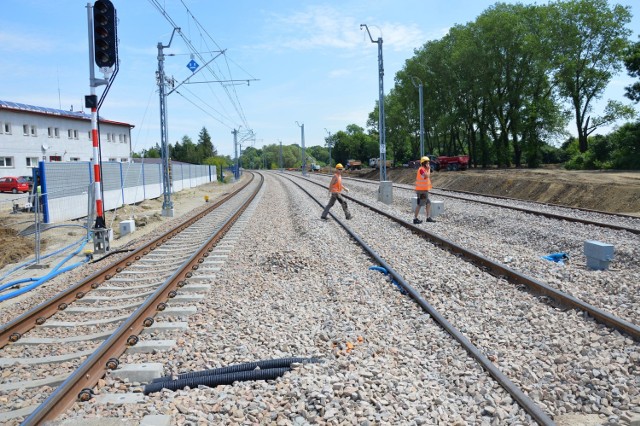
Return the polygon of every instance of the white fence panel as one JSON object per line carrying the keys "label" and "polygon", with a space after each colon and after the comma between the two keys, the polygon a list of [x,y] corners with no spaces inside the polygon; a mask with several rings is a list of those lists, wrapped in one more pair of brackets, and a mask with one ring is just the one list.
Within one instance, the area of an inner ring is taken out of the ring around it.
{"label": "white fence panel", "polygon": [[[89,206],[89,199],[93,201],[93,193],[89,194],[90,186],[93,181],[93,168],[90,162],[39,162],[40,175],[44,177],[44,184],[42,189],[44,201],[44,218],[46,223],[54,223],[86,217],[94,206]],[[111,210],[147,199],[157,198],[163,195],[161,164],[135,164],[112,162],[103,162],[101,179],[104,211]],[[172,169],[173,187],[171,192],[174,192],[204,184],[216,179],[216,167],[212,166],[177,164],[173,164]]]}
{"label": "white fence panel", "polygon": [[48,223],[53,223],[62,222],[67,220],[85,217],[88,215],[88,210],[89,206],[88,201],[88,194],[86,193],[79,195],[71,195],[67,197],[50,199],[47,201],[48,219]]}

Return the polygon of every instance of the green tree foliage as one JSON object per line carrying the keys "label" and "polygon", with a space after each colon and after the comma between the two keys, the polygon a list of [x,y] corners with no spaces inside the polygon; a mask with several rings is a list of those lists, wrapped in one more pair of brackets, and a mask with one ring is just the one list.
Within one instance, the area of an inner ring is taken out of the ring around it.
{"label": "green tree foliage", "polygon": [[554,78],[561,96],[569,100],[572,106],[577,129],[580,152],[586,152],[588,147],[588,136],[598,128],[612,123],[617,118],[630,112],[619,105],[611,105],[604,117],[591,117],[593,102],[601,97],[607,85],[615,73],[621,70],[623,57],[628,44],[631,30],[625,27],[631,20],[630,8],[619,5],[610,8],[606,0],[571,0],[556,3],[550,6],[551,16],[550,27],[552,32],[554,71]]}
{"label": "green tree foliage", "polygon": [[157,144],[153,147],[148,149],[143,149],[139,154],[135,154],[134,157],[139,158],[161,158],[161,147],[156,143]]}
{"label": "green tree foliage", "polygon": [[633,123],[628,123],[622,126],[610,135],[612,149],[611,156],[611,164],[613,168],[620,169],[640,170],[640,121]]}
{"label": "green tree foliage", "polygon": [[186,135],[182,137],[182,143],[176,142],[175,146],[171,147],[171,159],[174,161],[179,161],[194,164],[200,164],[202,159],[197,145]]}
{"label": "green tree foliage", "polygon": [[625,66],[629,75],[630,76],[639,79],[639,80],[629,86],[625,87],[625,96],[637,103],[640,101],[640,42],[636,42],[630,46],[624,60]]}
{"label": "green tree foliage", "polygon": [[217,151],[212,142],[211,137],[207,131],[206,127],[203,127],[200,132],[198,138],[198,147],[200,156],[202,160],[207,159],[205,158],[213,157],[217,156]]}
{"label": "green tree foliage", "polygon": [[[579,152],[586,152],[588,137],[596,130],[620,120],[634,117],[633,108],[610,100],[601,116],[592,115],[592,103],[600,97],[614,74],[620,70],[629,42],[629,8],[616,5],[610,7],[605,0],[568,0],[541,6],[497,3],[479,16],[474,22],[453,27],[442,39],[426,42],[395,76],[395,86],[385,98],[387,152],[398,158],[416,159],[419,154],[419,108],[416,81],[423,82],[424,97],[425,151],[439,155],[470,154],[472,165],[507,167],[511,165],[535,167],[554,155],[550,155],[549,142],[564,136],[566,127],[572,116],[576,123]],[[370,135],[376,135],[378,116],[377,104],[367,122]]]}

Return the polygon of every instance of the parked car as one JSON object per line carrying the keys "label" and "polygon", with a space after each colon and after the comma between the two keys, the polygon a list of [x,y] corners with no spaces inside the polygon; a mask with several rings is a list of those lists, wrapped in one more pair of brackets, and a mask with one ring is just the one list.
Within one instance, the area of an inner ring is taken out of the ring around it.
{"label": "parked car", "polygon": [[28,182],[29,188],[30,193],[33,187],[33,177],[31,176],[18,176]]}
{"label": "parked car", "polygon": [[9,176],[0,178],[0,192],[11,192],[15,194],[19,192],[29,192],[30,187],[28,182],[22,177],[16,177]]}

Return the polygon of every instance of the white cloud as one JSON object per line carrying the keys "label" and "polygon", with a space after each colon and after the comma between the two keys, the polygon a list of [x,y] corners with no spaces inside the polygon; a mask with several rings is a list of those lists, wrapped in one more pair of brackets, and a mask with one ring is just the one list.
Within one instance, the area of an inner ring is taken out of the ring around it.
{"label": "white cloud", "polygon": [[[270,41],[268,45],[260,48],[284,48],[299,50],[308,50],[329,48],[344,49],[361,49],[364,41],[370,41],[367,30],[359,28],[361,24],[365,23],[353,16],[345,15],[344,12],[328,6],[310,6],[303,10],[287,15],[272,13],[268,20],[269,24],[267,30],[270,34]],[[416,24],[406,25],[388,22],[382,23],[379,27],[368,25],[374,41],[382,34],[384,46],[393,50],[402,51],[420,46],[424,43],[425,35]]]}
{"label": "white cloud", "polygon": [[31,51],[36,52],[48,51],[52,49],[54,45],[50,38],[42,38],[24,33],[13,33],[2,31],[0,31],[0,51],[17,52],[27,52]]}

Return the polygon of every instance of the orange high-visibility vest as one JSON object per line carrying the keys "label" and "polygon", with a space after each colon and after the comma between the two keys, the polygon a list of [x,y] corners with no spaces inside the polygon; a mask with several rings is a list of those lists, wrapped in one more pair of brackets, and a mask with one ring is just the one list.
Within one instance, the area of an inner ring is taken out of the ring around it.
{"label": "orange high-visibility vest", "polygon": [[336,174],[333,176],[337,178],[335,183],[330,187],[330,192],[333,193],[340,193],[342,190],[342,183],[341,176],[340,174]]}
{"label": "orange high-visibility vest", "polygon": [[[431,181],[426,172],[426,168],[421,166],[418,170],[416,176],[416,191],[428,191],[432,189]],[[425,171],[424,176],[420,171]]]}

